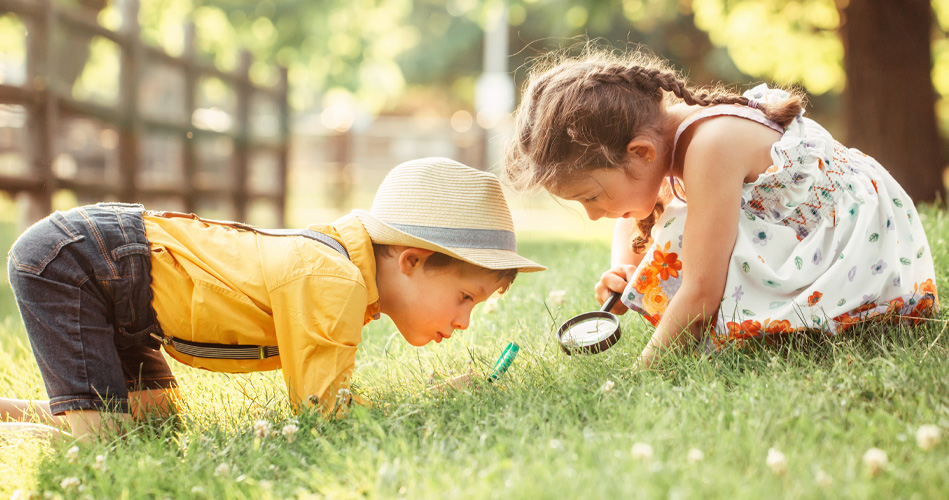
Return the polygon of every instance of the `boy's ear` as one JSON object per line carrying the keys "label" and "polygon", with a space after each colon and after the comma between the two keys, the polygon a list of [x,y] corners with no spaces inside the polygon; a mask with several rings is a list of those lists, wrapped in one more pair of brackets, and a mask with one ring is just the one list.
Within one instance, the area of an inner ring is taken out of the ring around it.
{"label": "boy's ear", "polygon": [[416,269],[420,269],[424,264],[428,257],[435,253],[434,251],[415,247],[406,247],[398,254],[398,261],[400,272],[407,275]]}
{"label": "boy's ear", "polygon": [[627,154],[633,158],[636,158],[647,163],[649,163],[656,159],[657,155],[656,147],[653,141],[640,135],[629,142],[626,148]]}

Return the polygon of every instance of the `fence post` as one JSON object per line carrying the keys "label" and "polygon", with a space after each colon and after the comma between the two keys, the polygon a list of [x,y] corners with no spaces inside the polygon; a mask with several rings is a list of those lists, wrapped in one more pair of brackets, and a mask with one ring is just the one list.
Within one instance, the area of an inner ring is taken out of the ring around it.
{"label": "fence post", "polygon": [[140,26],[138,20],[139,0],[127,0],[122,11],[124,39],[120,72],[120,97],[119,101],[122,111],[122,121],[119,132],[120,199],[129,202],[137,201],[138,194],[136,173],[140,162],[140,140],[142,136],[143,126],[139,113],[138,93],[142,52],[141,42],[139,38]]}
{"label": "fence post", "polygon": [[56,19],[52,0],[37,0],[41,7],[40,14],[32,18],[32,25],[27,36],[27,56],[26,60],[27,84],[41,97],[28,107],[28,135],[31,145],[31,155],[29,167],[29,175],[40,182],[37,188],[18,193],[17,198],[19,211],[17,224],[20,229],[24,229],[34,222],[50,214],[52,210],[52,195],[55,189],[55,179],[53,174],[52,165],[55,153],[55,133],[58,116],[58,104],[55,91],[55,77],[52,64],[53,57],[52,50],[53,25]]}
{"label": "fence post", "polygon": [[279,139],[278,164],[279,186],[278,221],[281,226],[286,226],[287,223],[286,216],[288,173],[290,134],[290,114],[288,98],[288,71],[286,67],[281,67],[278,88],[280,95],[279,114],[280,112],[279,125]]}
{"label": "fence post", "polygon": [[196,106],[197,81],[198,77],[197,60],[195,53],[195,25],[189,21],[184,28],[185,39],[182,59],[184,63],[184,102],[186,119],[185,132],[183,138],[183,157],[182,162],[185,185],[184,202],[184,208],[186,212],[195,212],[197,204],[197,195],[194,183],[196,170],[195,131],[193,116]]}
{"label": "fence post", "polygon": [[235,147],[233,160],[234,178],[233,195],[232,197],[236,214],[236,221],[246,221],[248,213],[247,207],[249,199],[247,181],[248,172],[250,132],[248,122],[251,97],[249,74],[251,62],[251,55],[245,50],[240,53],[240,61],[235,84],[237,101],[236,118],[237,125]]}

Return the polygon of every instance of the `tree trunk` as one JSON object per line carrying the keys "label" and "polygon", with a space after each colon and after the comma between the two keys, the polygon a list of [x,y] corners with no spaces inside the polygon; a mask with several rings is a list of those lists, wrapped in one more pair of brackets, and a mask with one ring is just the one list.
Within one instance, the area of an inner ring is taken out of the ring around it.
{"label": "tree trunk", "polygon": [[847,146],[857,148],[875,158],[886,167],[915,201],[931,201],[944,194],[942,174],[945,164],[935,111],[935,93],[932,83],[931,33],[933,16],[930,0],[851,0],[841,11],[841,32],[844,48],[844,65],[847,81],[843,99]]}

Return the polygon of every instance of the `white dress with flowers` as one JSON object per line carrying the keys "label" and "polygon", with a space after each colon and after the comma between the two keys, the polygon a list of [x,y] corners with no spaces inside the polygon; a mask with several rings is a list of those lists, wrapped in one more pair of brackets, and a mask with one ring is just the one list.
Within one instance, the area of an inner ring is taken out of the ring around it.
{"label": "white dress with flowers", "polygon": [[[812,120],[799,116],[784,130],[782,138],[771,147],[773,165],[753,182],[744,184],[736,243],[729,263],[726,286],[711,339],[713,346],[769,334],[813,330],[835,333],[866,320],[913,320],[932,315],[937,303],[933,261],[927,239],[912,201],[881,164],[855,149],[848,149],[833,139],[827,131]],[[687,208],[684,202],[673,199],[652,229],[653,242],[623,295],[622,302],[656,325],[684,278],[680,258]],[[722,115],[743,117],[782,130],[757,110],[739,105],[709,107],[683,122],[676,137],[697,120]],[[761,103],[783,98],[788,94],[762,85],[744,95]]]}

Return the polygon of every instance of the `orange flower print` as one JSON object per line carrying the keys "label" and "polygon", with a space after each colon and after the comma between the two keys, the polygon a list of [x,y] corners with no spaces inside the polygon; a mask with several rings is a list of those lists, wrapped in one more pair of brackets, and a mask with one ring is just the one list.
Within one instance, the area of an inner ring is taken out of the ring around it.
{"label": "orange flower print", "polygon": [[658,315],[654,315],[644,314],[643,317],[651,324],[656,328],[661,320],[661,315],[657,314]]}
{"label": "orange flower print", "polygon": [[855,316],[860,315],[865,312],[873,309],[877,307],[876,303],[870,302],[859,307],[850,312],[850,314]]}
{"label": "orange flower print", "polygon": [[728,330],[728,338],[736,340],[756,337],[760,335],[761,326],[760,322],[753,320],[746,320],[740,323],[734,322],[728,322],[726,326]]}
{"label": "orange flower print", "polygon": [[816,291],[808,297],[807,301],[809,306],[813,307],[815,305],[821,300],[823,294],[818,291]]}
{"label": "orange flower print", "polygon": [[932,293],[934,296],[936,293],[936,286],[931,278],[918,285],[918,290],[925,293]]}
{"label": "orange flower print", "polygon": [[848,330],[854,326],[862,322],[861,318],[857,316],[854,316],[848,313],[844,313],[834,318],[837,324],[837,332],[841,333]]}
{"label": "orange flower print", "polygon": [[639,293],[644,295],[651,289],[659,286],[660,283],[658,270],[652,266],[645,266],[642,270],[635,278],[634,283],[635,288]]}
{"label": "orange flower print", "polygon": [[674,277],[678,277],[678,272],[682,267],[682,263],[678,259],[677,253],[671,253],[665,254],[659,250],[654,250],[654,259],[651,264],[658,272],[659,277],[663,280],[668,280],[670,276]]}
{"label": "orange flower print", "polygon": [[919,301],[912,311],[911,315],[918,318],[927,317],[931,315],[933,307],[933,299],[926,297]]}
{"label": "orange flower print", "polygon": [[766,321],[764,329],[767,333],[772,334],[789,333],[793,331],[791,324],[789,320],[782,320],[770,322]]}
{"label": "orange flower print", "polygon": [[668,305],[669,299],[662,291],[660,287],[653,287],[647,291],[642,301],[643,307],[649,315],[661,315],[665,310]]}
{"label": "orange flower print", "polygon": [[898,298],[894,299],[889,302],[889,306],[886,313],[892,313],[899,314],[904,306],[904,299],[898,297]]}

